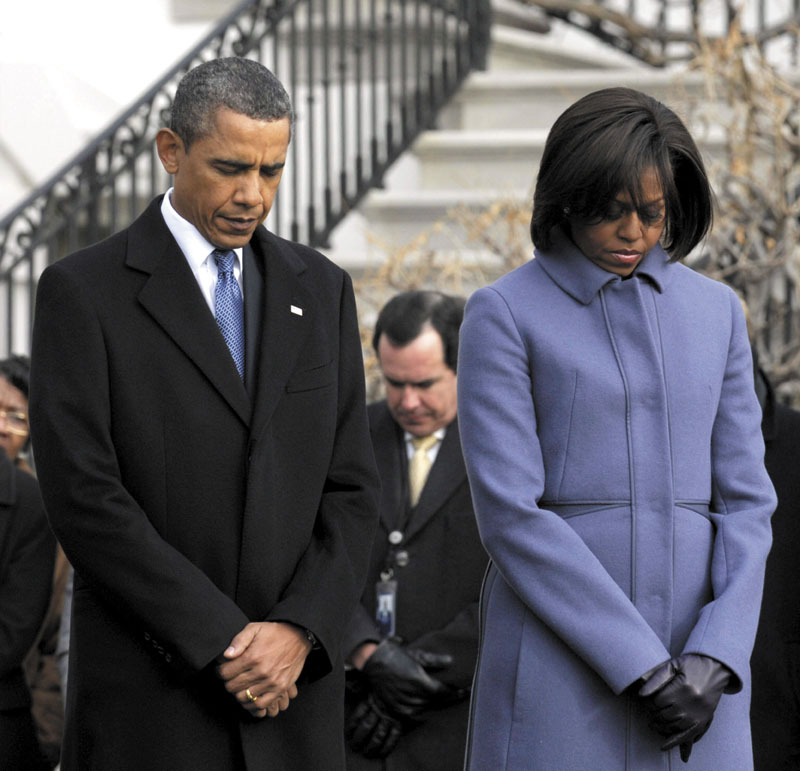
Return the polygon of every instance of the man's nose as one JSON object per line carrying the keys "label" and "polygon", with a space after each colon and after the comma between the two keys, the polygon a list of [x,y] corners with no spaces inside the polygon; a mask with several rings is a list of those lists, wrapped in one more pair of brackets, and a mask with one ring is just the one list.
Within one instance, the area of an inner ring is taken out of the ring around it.
{"label": "man's nose", "polygon": [[242,174],[239,179],[234,198],[236,203],[252,208],[260,205],[262,201],[261,182],[259,174],[255,173]]}
{"label": "man's nose", "polygon": [[415,387],[411,385],[406,385],[403,390],[401,401],[401,406],[406,410],[413,410],[420,404],[419,396]]}

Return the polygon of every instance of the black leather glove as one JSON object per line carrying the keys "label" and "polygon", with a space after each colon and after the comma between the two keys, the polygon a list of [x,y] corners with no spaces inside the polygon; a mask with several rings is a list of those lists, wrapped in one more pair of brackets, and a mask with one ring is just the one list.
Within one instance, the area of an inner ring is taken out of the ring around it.
{"label": "black leather glove", "polygon": [[379,705],[392,716],[403,721],[416,719],[426,710],[442,708],[464,697],[462,692],[446,685],[428,673],[441,670],[453,663],[450,654],[440,654],[422,650],[407,649],[394,639],[382,641],[362,667],[362,674],[368,682],[370,690]]}
{"label": "black leather glove", "polygon": [[383,758],[390,754],[395,747],[402,733],[402,726],[400,722],[386,713],[375,699],[374,695],[370,693],[353,709],[345,724],[345,738],[353,751],[359,752],[368,758]]}
{"label": "black leather glove", "polygon": [[668,739],[660,748],[665,751],[679,745],[682,761],[687,762],[691,753],[692,744],[700,739],[708,729],[721,696],[731,677],[731,672],[727,667],[714,659],[700,654],[686,654],[666,662],[648,675],[646,681],[638,693],[650,715],[650,727]]}

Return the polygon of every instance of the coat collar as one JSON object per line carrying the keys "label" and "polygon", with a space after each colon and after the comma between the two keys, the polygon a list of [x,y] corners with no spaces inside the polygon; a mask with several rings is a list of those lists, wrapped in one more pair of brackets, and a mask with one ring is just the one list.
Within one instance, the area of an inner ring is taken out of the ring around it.
{"label": "coat collar", "polygon": [[[396,513],[406,506],[408,464],[403,430],[395,421],[384,401],[371,408],[371,431],[375,456],[381,476],[382,494],[381,517],[385,528],[390,531],[397,528]],[[466,482],[466,471],[462,454],[457,418],[450,423],[417,505],[411,512],[409,520],[405,524],[405,541],[421,530],[442,507],[460,484]]]}
{"label": "coat collar", "polygon": [[[553,230],[553,242],[551,248],[544,250],[535,250],[535,258],[548,275],[561,289],[584,305],[588,305],[605,285],[623,279],[617,275],[601,268],[583,255],[560,227]],[[672,275],[668,255],[658,243],[643,259],[634,271],[634,275],[647,278],[660,293],[664,292]]]}
{"label": "coat collar", "polygon": [[129,267],[149,275],[139,294],[139,300],[145,309],[204,374],[246,425],[257,418],[259,427],[271,415],[281,390],[293,367],[298,347],[298,338],[307,334],[310,313],[301,317],[291,315],[290,306],[306,307],[311,304],[298,287],[298,275],[305,270],[305,263],[279,239],[262,227],[258,228],[251,241],[256,258],[264,261],[267,286],[264,293],[263,328],[259,361],[259,397],[255,406],[255,411],[207,304],[181,251],[159,212],[162,196],[158,196],[129,228],[126,261]]}

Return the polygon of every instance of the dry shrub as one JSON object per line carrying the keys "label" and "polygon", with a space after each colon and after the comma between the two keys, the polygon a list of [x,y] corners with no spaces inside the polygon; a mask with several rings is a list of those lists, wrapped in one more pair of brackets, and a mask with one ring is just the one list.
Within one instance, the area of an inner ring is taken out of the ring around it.
{"label": "dry shrub", "polygon": [[715,225],[709,238],[689,261],[693,267],[734,287],[747,302],[755,345],[760,362],[783,399],[797,404],[800,400],[800,305],[798,299],[800,256],[800,91],[769,63],[754,40],[742,34],[736,18],[726,39],[701,42],[691,68],[704,73],[705,99],[693,108],[692,123],[704,127],[707,134],[723,130],[722,152],[709,167],[718,202]]}
{"label": "dry shrub", "polygon": [[371,344],[374,322],[381,307],[397,293],[412,289],[434,289],[451,294],[467,296],[475,289],[490,282],[529,259],[532,253],[529,234],[530,207],[528,203],[504,199],[482,209],[459,206],[401,248],[389,249],[379,243],[389,256],[378,266],[367,270],[354,284],[358,302],[362,346],[366,368],[368,398],[372,400],[381,397],[382,386],[375,356]]}

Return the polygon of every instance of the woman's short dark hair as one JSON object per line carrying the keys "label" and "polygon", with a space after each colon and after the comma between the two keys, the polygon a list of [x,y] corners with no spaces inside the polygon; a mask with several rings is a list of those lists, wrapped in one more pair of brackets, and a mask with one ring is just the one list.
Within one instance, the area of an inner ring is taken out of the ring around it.
{"label": "woman's short dark hair", "polygon": [[662,245],[674,261],[684,258],[710,229],[713,219],[713,195],[699,150],[684,124],[674,112],[656,99],[634,89],[617,87],[596,91],[580,99],[561,114],[549,132],[538,174],[534,197],[531,234],[535,247],[545,249],[550,246],[554,226],[565,226],[572,217],[600,221],[611,203],[621,191],[627,192],[635,208],[642,209],[642,177],[648,169],[655,169],[664,197],[666,218]]}
{"label": "woman's short dark hair", "polygon": [[29,395],[30,365],[30,360],[27,356],[15,354],[6,359],[0,361],[0,376],[6,379],[11,385],[17,389],[28,399]]}
{"label": "woman's short dark hair", "polygon": [[396,295],[383,307],[378,316],[372,340],[373,347],[377,355],[380,337],[384,333],[393,346],[402,347],[419,337],[426,323],[430,325],[442,338],[445,364],[456,373],[460,326],[463,319],[465,301],[463,297],[447,295],[441,292],[429,290],[411,290]]}

